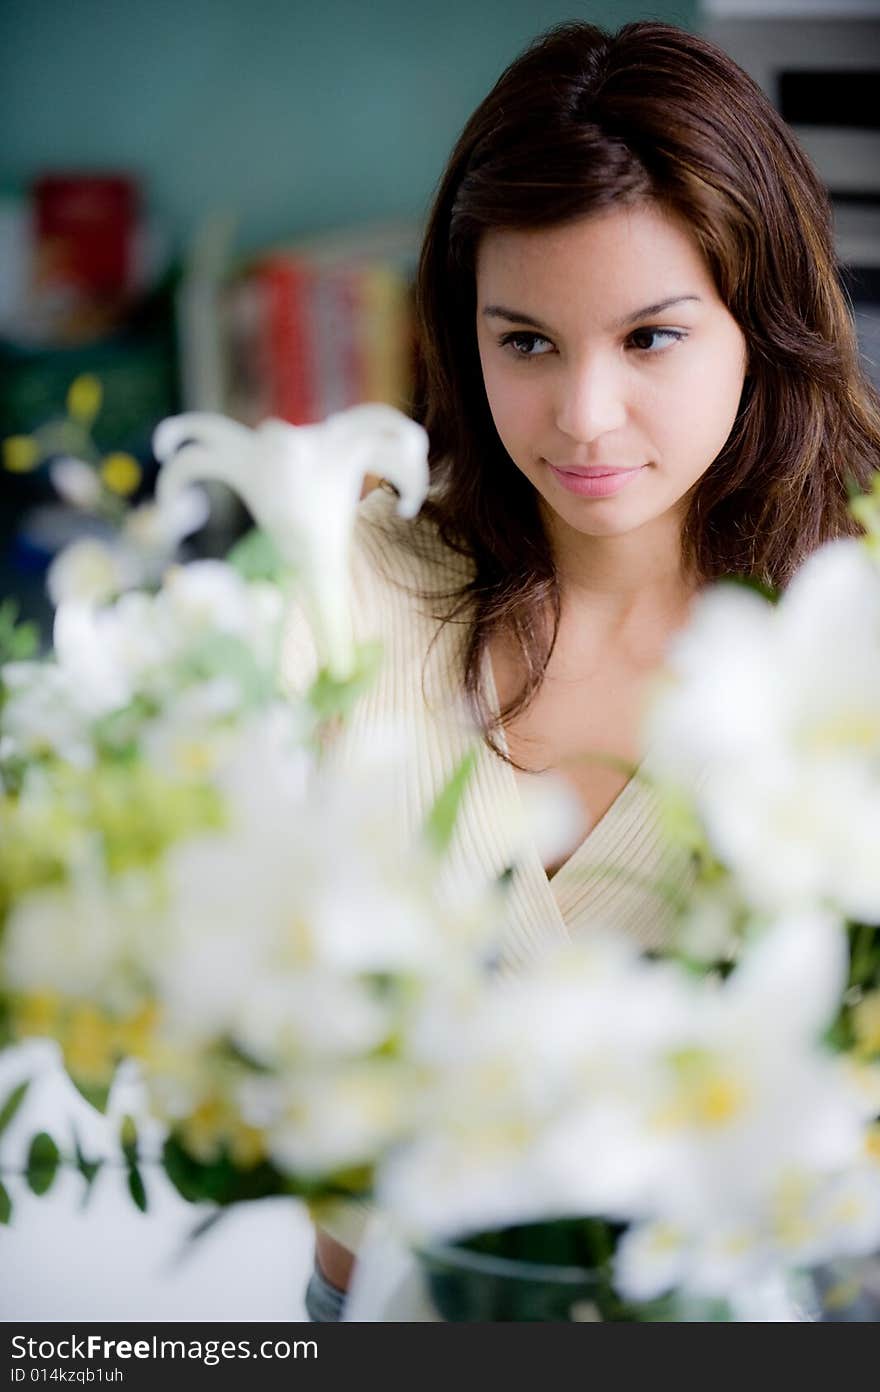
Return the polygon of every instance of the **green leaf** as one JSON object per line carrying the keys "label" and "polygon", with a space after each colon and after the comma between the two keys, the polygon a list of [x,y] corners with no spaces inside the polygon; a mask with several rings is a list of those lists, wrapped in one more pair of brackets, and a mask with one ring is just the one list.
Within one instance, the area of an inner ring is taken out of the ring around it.
{"label": "green leaf", "polygon": [[19,605],[14,599],[5,599],[0,606],[0,662],[28,660],[35,655],[39,647],[39,629],[33,622],[18,623]]}
{"label": "green leaf", "polygon": [[195,1203],[206,1196],[202,1180],[203,1166],[192,1159],[177,1139],[170,1135],[163,1144],[163,1167],[170,1182],[181,1196],[189,1202]]}
{"label": "green leaf", "polygon": [[429,846],[439,854],[443,854],[449,846],[464,793],[476,763],[476,750],[472,749],[464,757],[434,803],[424,826],[423,834]]}
{"label": "green leaf", "polygon": [[99,750],[104,755],[121,759],[133,760],[138,754],[138,742],[144,725],[160,711],[159,703],[154,699],[138,693],[128,705],[115,710],[97,720],[93,727],[93,734]]}
{"label": "green leaf", "polygon": [[128,1170],[128,1188],[137,1208],[143,1213],[147,1212],[148,1204],[146,1191],[140,1171],[136,1165],[131,1165]]}
{"label": "green leaf", "polygon": [[197,1242],[217,1225],[230,1210],[219,1207],[213,1210],[193,1226],[181,1244],[172,1263],[175,1268],[182,1266],[190,1257]]}
{"label": "green leaf", "polygon": [[11,1222],[12,1210],[12,1202],[9,1194],[4,1185],[0,1181],[0,1224],[7,1225]]}
{"label": "green leaf", "polygon": [[221,1220],[228,1214],[229,1210],[219,1207],[207,1215],[192,1228],[187,1235],[187,1243],[194,1243],[218,1225]]}
{"label": "green leaf", "polygon": [[31,1080],[27,1079],[17,1086],[8,1096],[0,1109],[0,1135],[7,1128],[18,1110],[30,1085]]}
{"label": "green leaf", "polygon": [[245,1170],[237,1168],[227,1150],[223,1149],[216,1157],[205,1161],[197,1159],[188,1153],[178,1138],[172,1135],[163,1144],[163,1167],[170,1181],[181,1195],[189,1202],[205,1200],[222,1205],[288,1193],[285,1181],[270,1161],[263,1161]]}
{"label": "green leaf", "polygon": [[26,1171],[26,1180],[31,1191],[38,1196],[46,1193],[50,1188],[56,1176],[60,1160],[59,1150],[51,1136],[45,1132],[41,1132],[34,1136],[29,1149]]}
{"label": "green leaf", "polygon": [[81,1206],[85,1207],[89,1199],[95,1179],[103,1163],[103,1160],[89,1160],[83,1152],[79,1137],[74,1127],[74,1144],[76,1168],[83,1176],[86,1185]]}
{"label": "green leaf", "polygon": [[383,649],[381,642],[370,642],[357,646],[355,668],[350,677],[344,680],[337,679],[325,668],[319,672],[307,694],[308,703],[320,723],[345,716],[358,699],[373,683],[382,661]]}
{"label": "green leaf", "polygon": [[71,1081],[79,1093],[90,1105],[103,1114],[105,1114],[110,1093],[110,1084],[101,1085],[86,1083],[71,1075]]}
{"label": "green leaf", "polygon": [[138,1157],[138,1138],[136,1124],[133,1117],[127,1114],[123,1118],[120,1128],[120,1143],[123,1154],[129,1167],[135,1168]]}
{"label": "green leaf", "polygon": [[227,562],[247,581],[276,581],[286,567],[276,546],[267,533],[258,528],[252,528],[232,546],[226,557]]}

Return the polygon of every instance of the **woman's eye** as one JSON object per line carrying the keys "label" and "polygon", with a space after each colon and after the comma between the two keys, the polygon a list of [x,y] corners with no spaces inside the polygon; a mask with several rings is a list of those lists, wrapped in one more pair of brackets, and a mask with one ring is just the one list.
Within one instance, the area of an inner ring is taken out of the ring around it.
{"label": "woman's eye", "polygon": [[542,350],[538,352],[533,351],[536,344],[541,344],[552,347],[547,339],[535,333],[523,332],[514,332],[506,335],[500,340],[502,347],[510,347],[515,356],[526,358],[544,356],[546,351]]}
{"label": "woman's eye", "polygon": [[[674,342],[681,341],[688,336],[683,331],[654,328],[642,328],[634,331],[630,336],[630,340],[639,351],[654,355],[665,350],[663,346],[657,349],[650,346],[652,340],[670,340]],[[672,345],[668,342],[665,346],[667,348]]]}

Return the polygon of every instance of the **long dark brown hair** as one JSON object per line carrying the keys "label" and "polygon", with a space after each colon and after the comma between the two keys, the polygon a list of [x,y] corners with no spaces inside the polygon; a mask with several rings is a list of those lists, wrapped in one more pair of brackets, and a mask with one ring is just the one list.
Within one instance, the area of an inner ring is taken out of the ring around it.
{"label": "long dark brown hair", "polygon": [[[705,258],[721,298],[745,335],[749,366],[735,422],[723,448],[693,491],[683,533],[683,558],[704,582],[727,575],[748,576],[778,591],[808,554],[829,538],[859,532],[848,510],[848,485],[863,489],[880,463],[880,398],[861,369],[852,312],[839,277],[828,193],[793,135],[757,84],[720,49],[685,30],[659,22],[630,22],[613,35],[589,23],[571,22],[541,35],[509,66],[466,124],[437,189],[424,238],[416,289],[419,365],[414,413],[429,432],[433,493],[422,514],[447,545],[472,562],[472,579],[456,593],[443,618],[465,622],[464,687],[487,739],[497,753],[497,725],[526,708],[541,684],[559,628],[560,598],[556,570],[532,484],[515,468],[496,432],[485,393],[476,339],[475,257],[479,239],[488,229],[545,229],[613,207],[652,204],[685,220]],[[482,673],[488,642],[503,630],[522,655],[523,685],[495,720],[483,690]]]}

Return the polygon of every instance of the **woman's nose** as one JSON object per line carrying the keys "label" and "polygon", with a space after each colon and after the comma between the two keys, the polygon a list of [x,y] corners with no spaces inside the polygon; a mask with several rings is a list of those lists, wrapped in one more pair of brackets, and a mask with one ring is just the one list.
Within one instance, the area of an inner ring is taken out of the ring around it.
{"label": "woman's nose", "polygon": [[626,411],[624,396],[624,385],[620,379],[620,368],[606,360],[593,359],[588,362],[582,361],[561,376],[556,413],[556,424],[559,430],[570,438],[581,443],[587,443],[608,432],[619,428],[625,423]]}

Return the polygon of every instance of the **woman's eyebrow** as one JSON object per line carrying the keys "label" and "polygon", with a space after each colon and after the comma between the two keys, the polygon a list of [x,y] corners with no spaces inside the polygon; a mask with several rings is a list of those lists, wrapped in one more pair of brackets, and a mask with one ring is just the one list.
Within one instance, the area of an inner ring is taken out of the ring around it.
{"label": "woman's eyebrow", "polygon": [[[656,303],[645,306],[630,313],[610,326],[611,330],[619,330],[646,317],[657,314],[674,305],[688,301],[701,302],[701,297],[694,294],[673,296]],[[552,333],[549,327],[533,316],[504,306],[492,304],[483,308],[483,316],[489,318],[502,318],[509,321],[526,325],[543,333]]]}

